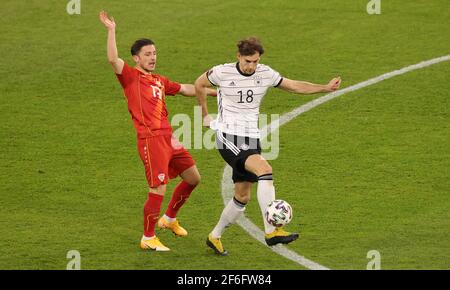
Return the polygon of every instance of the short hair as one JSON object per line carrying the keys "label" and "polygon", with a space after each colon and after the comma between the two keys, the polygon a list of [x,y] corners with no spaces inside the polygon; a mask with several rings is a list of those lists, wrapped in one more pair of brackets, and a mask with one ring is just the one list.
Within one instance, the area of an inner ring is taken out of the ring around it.
{"label": "short hair", "polygon": [[249,37],[238,42],[237,45],[239,53],[244,56],[249,56],[255,54],[257,51],[261,56],[264,52],[264,49],[259,39],[255,37]]}
{"label": "short hair", "polygon": [[152,40],[143,38],[135,41],[131,48],[131,55],[133,56],[139,54],[140,51],[143,46],[151,45],[155,45],[155,44]]}

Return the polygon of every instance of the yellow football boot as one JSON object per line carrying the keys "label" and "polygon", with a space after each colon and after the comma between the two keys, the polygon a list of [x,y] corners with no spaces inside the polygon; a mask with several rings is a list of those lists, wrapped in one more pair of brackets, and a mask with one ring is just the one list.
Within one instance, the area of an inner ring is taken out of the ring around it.
{"label": "yellow football boot", "polygon": [[275,228],[275,229],[272,233],[268,234],[265,235],[265,240],[268,246],[272,246],[278,244],[278,243],[287,244],[294,241],[299,237],[299,233],[291,233],[284,230],[280,227],[281,228]]}
{"label": "yellow football boot", "polygon": [[207,240],[206,239],[206,244],[215,251],[216,254],[223,256],[227,256],[228,254],[228,252],[224,249],[219,237],[216,239],[212,238],[211,234],[209,234]]}
{"label": "yellow football boot", "polygon": [[175,235],[185,237],[183,236],[187,236],[188,232],[182,227],[180,225],[178,221],[179,220],[176,220],[170,223],[163,217],[161,217],[158,221],[158,227],[162,229],[170,229]]}
{"label": "yellow football boot", "polygon": [[141,249],[147,250],[162,251],[170,251],[170,249],[162,244],[159,239],[155,236],[154,238],[147,240],[141,239],[140,245]]}

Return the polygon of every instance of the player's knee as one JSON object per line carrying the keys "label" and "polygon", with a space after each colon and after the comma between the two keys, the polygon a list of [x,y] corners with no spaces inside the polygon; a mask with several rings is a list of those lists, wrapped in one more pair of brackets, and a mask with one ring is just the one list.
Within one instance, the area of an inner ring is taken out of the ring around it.
{"label": "player's knee", "polygon": [[150,192],[153,193],[160,195],[165,195],[166,189],[166,185],[159,185],[158,187],[154,187],[150,188]]}
{"label": "player's knee", "polygon": [[237,199],[240,203],[245,204],[247,204],[250,200],[250,194],[242,193],[236,193],[235,195],[235,199]]}
{"label": "player's knee", "polygon": [[263,175],[272,174],[272,168],[268,163],[263,165],[258,169],[257,175],[259,176]]}
{"label": "player's knee", "polygon": [[199,173],[197,173],[187,180],[185,180],[186,182],[192,186],[196,186],[200,183],[201,179],[201,177]]}
{"label": "player's knee", "polygon": [[195,165],[192,167],[186,170],[182,173],[179,175],[182,177],[183,181],[187,183],[192,186],[196,186],[200,183],[201,179],[200,173],[199,172]]}

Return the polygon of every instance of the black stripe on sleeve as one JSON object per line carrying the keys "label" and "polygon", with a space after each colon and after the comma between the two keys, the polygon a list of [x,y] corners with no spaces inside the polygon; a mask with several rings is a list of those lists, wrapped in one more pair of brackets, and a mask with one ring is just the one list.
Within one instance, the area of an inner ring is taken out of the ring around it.
{"label": "black stripe on sleeve", "polygon": [[282,82],[283,81],[283,77],[281,77],[280,82],[279,80],[278,84],[277,84],[273,87],[278,87]]}
{"label": "black stripe on sleeve", "polygon": [[209,81],[212,85],[216,87],[217,85],[212,82],[209,77],[209,76],[212,72],[211,73],[207,72],[206,71],[206,76]]}

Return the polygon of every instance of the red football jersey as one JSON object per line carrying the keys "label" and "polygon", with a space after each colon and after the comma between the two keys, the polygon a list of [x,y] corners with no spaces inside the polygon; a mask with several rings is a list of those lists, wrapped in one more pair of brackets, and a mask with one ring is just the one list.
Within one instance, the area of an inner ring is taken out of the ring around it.
{"label": "red football jersey", "polygon": [[117,74],[118,79],[124,90],[128,105],[128,109],[132,117],[133,122],[136,129],[138,138],[143,138],[160,135],[168,135],[172,134],[172,129],[168,120],[168,114],[164,100],[166,95],[175,95],[180,91],[181,85],[175,82],[173,82],[162,76],[157,74],[145,74],[138,70],[129,66],[125,63],[121,75]]}

